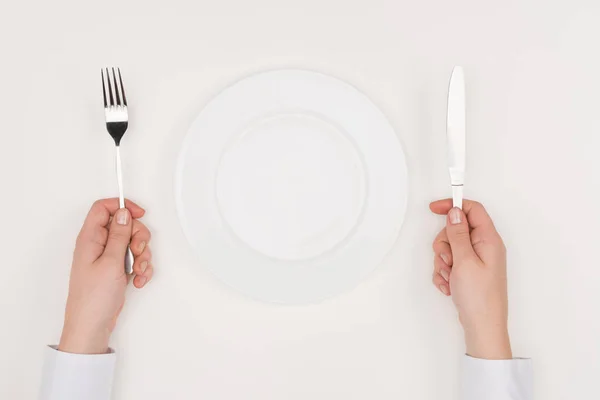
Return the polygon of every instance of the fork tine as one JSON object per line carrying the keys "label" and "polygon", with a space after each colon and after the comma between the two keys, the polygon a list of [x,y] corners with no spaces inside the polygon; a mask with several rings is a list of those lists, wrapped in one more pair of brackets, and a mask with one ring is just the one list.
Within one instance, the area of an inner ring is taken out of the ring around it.
{"label": "fork tine", "polygon": [[124,106],[127,106],[127,102],[124,90],[124,86],[122,80],[120,69],[121,68],[117,68],[117,69],[119,76],[120,87]]}
{"label": "fork tine", "polygon": [[110,105],[113,106],[115,105],[113,96],[111,82],[110,78],[110,74],[108,68],[106,68],[107,81],[108,85],[109,97],[110,101]]}
{"label": "fork tine", "polygon": [[104,77],[104,73],[103,69],[101,69],[102,83],[103,96],[104,104],[105,109],[107,106],[106,89],[105,81]]}
{"label": "fork tine", "polygon": [[116,101],[116,105],[118,106],[122,106],[121,99],[120,90],[119,86],[117,82],[117,78],[115,72],[114,67],[112,67],[112,73],[114,84]]}

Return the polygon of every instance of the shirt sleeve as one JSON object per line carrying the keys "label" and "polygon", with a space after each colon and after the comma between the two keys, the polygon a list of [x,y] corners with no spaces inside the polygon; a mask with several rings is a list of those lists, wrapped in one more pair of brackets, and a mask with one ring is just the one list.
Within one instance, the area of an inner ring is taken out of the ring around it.
{"label": "shirt sleeve", "polygon": [[58,351],[55,346],[49,346],[46,350],[39,400],[110,400],[116,356],[111,349],[108,354],[90,355],[74,354]]}
{"label": "shirt sleeve", "polygon": [[484,360],[465,356],[462,362],[461,391],[460,400],[533,400],[533,371],[531,359],[494,360]]}

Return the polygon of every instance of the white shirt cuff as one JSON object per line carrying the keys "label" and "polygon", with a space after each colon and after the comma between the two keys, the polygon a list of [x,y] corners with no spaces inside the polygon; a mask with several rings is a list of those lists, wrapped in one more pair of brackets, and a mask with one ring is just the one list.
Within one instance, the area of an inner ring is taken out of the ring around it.
{"label": "white shirt cuff", "polygon": [[107,354],[93,355],[72,354],[58,351],[55,346],[49,346],[46,350],[40,396],[40,400],[109,400],[112,386],[116,356],[112,350]]}
{"label": "white shirt cuff", "polygon": [[461,400],[533,400],[533,374],[532,361],[528,359],[496,360],[485,360],[473,358],[469,356],[464,356],[462,363],[461,392]]}

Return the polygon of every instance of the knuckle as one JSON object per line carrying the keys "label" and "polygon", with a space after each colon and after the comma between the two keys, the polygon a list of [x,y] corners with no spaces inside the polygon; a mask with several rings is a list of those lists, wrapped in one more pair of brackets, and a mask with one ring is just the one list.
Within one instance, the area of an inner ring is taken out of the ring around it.
{"label": "knuckle", "polygon": [[91,207],[91,210],[95,210],[104,209],[104,203],[105,203],[107,199],[97,199],[99,200],[94,201]]}
{"label": "knuckle", "polygon": [[117,241],[121,242],[125,241],[129,239],[128,235],[123,232],[114,229],[109,231],[108,236],[108,240],[111,241]]}
{"label": "knuckle", "polygon": [[100,210],[102,206],[101,205],[99,202],[99,200],[96,200],[91,206],[89,209],[88,216],[95,214]]}
{"label": "knuckle", "polygon": [[146,247],[140,256],[139,256],[142,261],[147,260],[147,261],[151,260],[152,256],[152,252],[149,247]]}
{"label": "knuckle", "polygon": [[432,247],[434,250],[435,252],[436,247],[441,246],[442,246],[446,243],[447,239],[446,233],[445,229],[439,233],[432,243]]}
{"label": "knuckle", "polygon": [[146,244],[141,251],[139,256],[143,258],[144,259],[150,259],[152,255],[151,249],[150,249],[148,244]]}
{"label": "knuckle", "polygon": [[135,227],[134,230],[137,231],[137,235],[135,236],[139,236],[143,242],[144,241],[149,242],[152,236],[151,232],[150,232],[149,228],[140,221],[136,219],[134,222]]}
{"label": "knuckle", "polygon": [[[450,259],[448,263],[442,258],[441,253],[441,252],[436,255],[435,265],[437,269],[441,269],[446,267],[450,267],[452,264]],[[446,258],[448,258],[447,255]]]}
{"label": "knuckle", "polygon": [[84,232],[83,231],[79,233],[76,239],[76,248],[84,244],[91,243],[100,246],[105,246],[107,239],[107,231],[104,229],[96,229],[96,230]]}
{"label": "knuckle", "polygon": [[477,206],[481,214],[487,216],[488,214],[488,212],[485,206],[481,203],[477,203]]}
{"label": "knuckle", "polygon": [[97,200],[92,204],[92,208],[97,208],[101,206],[103,200]]}
{"label": "knuckle", "polygon": [[485,211],[485,208],[482,203],[479,202],[474,200],[470,200],[470,203],[468,209],[468,213],[466,214],[469,214],[474,211],[478,212],[483,211]]}
{"label": "knuckle", "polygon": [[470,240],[470,234],[468,230],[461,227],[461,229],[457,229],[454,233],[454,238],[457,240]]}
{"label": "knuckle", "polygon": [[436,242],[435,244],[434,242],[433,248],[434,252],[439,254],[440,253],[448,249],[449,247],[449,245],[444,242]]}
{"label": "knuckle", "polygon": [[439,257],[436,256],[434,259],[434,270],[433,272],[435,278],[435,274],[438,273],[441,268]]}
{"label": "knuckle", "polygon": [[135,263],[133,269],[135,274],[137,275],[141,275],[142,273],[142,271],[141,262],[137,262],[139,263]]}
{"label": "knuckle", "polygon": [[475,208],[484,208],[483,204],[481,202],[477,201],[472,201],[472,206]]}

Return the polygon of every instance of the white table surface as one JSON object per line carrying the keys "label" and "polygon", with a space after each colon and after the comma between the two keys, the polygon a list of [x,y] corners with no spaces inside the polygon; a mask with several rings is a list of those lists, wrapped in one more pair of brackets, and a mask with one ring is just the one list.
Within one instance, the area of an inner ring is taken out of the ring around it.
{"label": "white table surface", "polygon": [[[114,399],[457,399],[457,365],[464,348],[453,305],[430,285],[432,252],[429,244],[444,221],[428,213],[428,201],[449,195],[445,153],[445,110],[448,79],[454,63],[465,66],[468,85],[468,170],[466,195],[485,202],[509,248],[510,324],[515,355],[535,358],[537,399],[598,398],[600,369],[600,270],[598,261],[600,205],[600,58],[598,54],[600,7],[596,1],[362,0],[145,1],[93,2],[61,1],[11,2],[0,15],[0,88],[2,205],[0,305],[0,399],[35,399],[40,377],[43,346],[59,340],[74,238],[93,199],[115,195],[112,141],[104,130],[99,67],[118,64],[123,70],[131,112],[131,127],[123,143],[126,194],[148,209],[145,221],[153,231],[155,279],[144,291],[131,289],[112,342],[119,354]],[[284,307],[255,302],[223,286],[197,260],[179,228],[172,189],[176,155],[188,127],[208,100],[233,80],[251,73],[279,67],[300,67],[321,71],[345,79],[365,92],[391,119],[407,155],[410,180],[409,207],[401,235],[386,261],[356,289],[317,306]]]}

